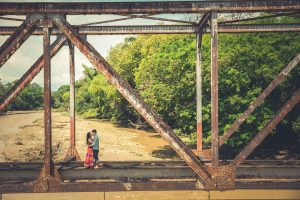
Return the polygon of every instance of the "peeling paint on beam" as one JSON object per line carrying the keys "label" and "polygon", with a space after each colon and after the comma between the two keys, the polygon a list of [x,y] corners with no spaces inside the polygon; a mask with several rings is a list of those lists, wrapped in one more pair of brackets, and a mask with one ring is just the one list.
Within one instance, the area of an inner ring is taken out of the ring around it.
{"label": "peeling paint on beam", "polygon": [[177,1],[169,2],[171,1],[149,2],[94,2],[62,3],[6,3],[0,3],[0,15],[21,15],[33,13],[39,13],[43,14],[47,13],[56,14],[69,14],[73,15],[80,14],[149,14],[172,13],[196,13],[216,11],[217,12],[234,12],[275,11],[298,10],[300,9],[300,0],[253,0],[241,1],[239,0],[223,1],[205,0],[207,1]]}

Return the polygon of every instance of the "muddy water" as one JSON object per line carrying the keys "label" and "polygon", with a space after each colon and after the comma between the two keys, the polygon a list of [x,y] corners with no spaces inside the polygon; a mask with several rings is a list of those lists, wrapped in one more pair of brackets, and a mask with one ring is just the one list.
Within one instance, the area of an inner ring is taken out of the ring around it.
{"label": "muddy water", "polygon": [[[170,148],[166,142],[162,139],[158,133],[149,132],[127,128],[120,127],[108,121],[91,120],[76,118],[76,146],[80,156],[84,158],[87,149],[85,142],[86,132],[96,129],[100,137],[100,160],[157,160],[166,158],[160,151],[167,152]],[[0,139],[3,138],[0,142],[0,148],[2,157],[2,161],[15,161],[42,161],[43,149],[43,112],[22,112],[0,117]],[[53,144],[54,160],[62,160],[68,149],[70,141],[69,124],[69,117],[65,114],[57,112],[52,112],[52,132]],[[176,155],[166,156],[170,159],[176,159]],[[167,151],[163,149],[167,147]]]}
{"label": "muddy water", "polygon": [[179,191],[157,192],[110,192],[102,193],[104,192],[84,193],[61,193],[39,194],[7,194],[3,195],[3,200],[63,200],[67,199],[78,200],[129,200],[133,199],[144,200],[186,200],[217,199],[215,200],[224,199],[288,199],[300,199],[300,190],[234,190],[236,191],[216,192],[192,191]]}

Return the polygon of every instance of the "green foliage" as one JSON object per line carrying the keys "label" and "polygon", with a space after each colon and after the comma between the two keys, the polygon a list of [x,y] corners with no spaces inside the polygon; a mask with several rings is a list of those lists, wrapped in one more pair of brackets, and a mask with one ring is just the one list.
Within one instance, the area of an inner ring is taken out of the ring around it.
{"label": "green foliage", "polygon": [[[43,108],[43,88],[39,85],[36,83],[31,83],[33,84],[28,84],[18,95],[12,103],[8,106],[7,110],[30,110],[39,109]],[[0,82],[0,93],[1,97],[3,97],[9,89],[15,85],[16,81],[2,85]]]}
{"label": "green foliage", "polygon": [[62,110],[67,110],[69,106],[69,92],[70,88],[69,85],[63,85],[57,90],[59,91],[52,92],[52,105],[54,108],[58,108]]}
{"label": "green foliage", "polygon": [[[156,112],[179,134],[188,134],[195,143],[196,115],[195,61],[196,44],[195,37],[190,35],[139,35],[141,36],[127,38],[124,42],[112,48],[107,59],[114,68],[141,96],[150,107]],[[274,78],[293,58],[300,50],[300,34],[296,33],[250,33],[246,34],[219,34],[219,61],[219,132],[221,136]],[[103,76],[85,65],[84,77],[76,83],[76,108],[78,113],[89,118],[103,118],[118,121],[128,122],[129,120],[137,123],[141,121],[141,117]],[[240,148],[252,138],[257,132],[263,128],[276,112],[300,85],[300,70],[298,65],[283,83],[276,89],[271,94],[265,101],[246,121],[239,129],[235,135],[228,140],[227,144],[236,148]],[[205,146],[209,144],[210,138],[210,75],[210,35],[204,35],[202,44],[203,92],[203,129]],[[299,108],[293,110],[279,126],[278,130],[292,130],[300,139]],[[58,102],[54,104],[60,107],[67,108],[63,102],[68,102],[67,90],[63,87],[57,98]],[[276,21],[291,20],[289,19],[281,18]]]}

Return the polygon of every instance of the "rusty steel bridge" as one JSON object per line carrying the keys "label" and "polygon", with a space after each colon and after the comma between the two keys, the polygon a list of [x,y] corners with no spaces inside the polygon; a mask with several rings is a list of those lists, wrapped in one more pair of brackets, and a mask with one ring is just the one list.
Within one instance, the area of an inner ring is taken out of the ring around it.
{"label": "rusty steel bridge", "polygon": [[[294,160],[289,161],[245,160],[251,153],[268,135],[271,131],[300,101],[300,88],[296,89],[291,97],[265,126],[233,160],[219,160],[219,149],[231,135],[235,133],[240,126],[255,109],[262,104],[264,100],[287,76],[300,61],[300,52],[287,66],[283,66],[282,70],[236,121],[232,125],[228,131],[220,136],[218,129],[218,34],[225,33],[280,32],[300,32],[300,24],[256,24],[246,23],[253,20],[286,16],[300,17],[300,0],[205,0],[199,1],[116,2],[46,3],[0,3],[0,20],[22,21],[19,27],[7,26],[0,26],[0,35],[9,37],[0,48],[0,69],[30,36],[43,35],[43,53],[39,58],[5,95],[1,98],[0,111],[4,110],[39,72],[44,68],[44,163],[0,163],[0,193],[74,191],[110,191],[165,190],[227,190],[244,188],[249,189],[300,189],[300,161]],[[86,35],[143,34],[175,34],[195,34],[197,38],[196,66],[197,102],[197,149],[190,149],[172,130],[143,100],[131,87],[95,49],[87,40]],[[125,161],[112,162],[106,161],[101,169],[89,170],[83,170],[83,164],[76,149],[75,138],[75,81],[74,50],[75,46],[87,58],[144,118],[171,146],[181,157],[183,161],[137,161],[133,162]],[[70,145],[64,161],[54,163],[52,159],[52,140],[50,99],[51,95],[51,68],[50,61],[65,44],[69,47],[70,87]],[[201,46],[203,34],[211,34],[211,128],[212,134],[211,149],[202,149],[202,87]],[[121,18],[78,25],[72,25],[67,20],[67,15],[90,15],[88,14],[100,15],[107,14],[120,16]],[[171,25],[99,26],[106,23],[129,20],[135,18],[171,22]],[[196,22],[154,16],[161,14],[179,14],[181,13],[196,14],[202,17]],[[233,13],[265,13],[265,15],[245,18],[236,20],[220,20],[218,16]],[[57,35],[56,40],[50,45],[50,35]],[[18,18],[19,15],[27,16],[25,20]],[[5,15],[15,15],[15,17],[9,17]]]}

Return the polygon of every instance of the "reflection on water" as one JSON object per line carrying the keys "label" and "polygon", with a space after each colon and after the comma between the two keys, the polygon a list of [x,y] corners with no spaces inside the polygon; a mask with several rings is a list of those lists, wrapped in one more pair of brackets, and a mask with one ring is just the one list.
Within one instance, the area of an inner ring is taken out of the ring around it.
{"label": "reflection on water", "polygon": [[236,191],[216,192],[194,191],[175,191],[153,192],[104,192],[96,192],[64,193],[49,193],[45,194],[41,193],[37,194],[7,194],[3,195],[2,200],[63,200],[67,199],[74,200],[128,200],[132,199],[151,200],[189,200],[212,199],[300,199],[300,190],[234,190]]}

